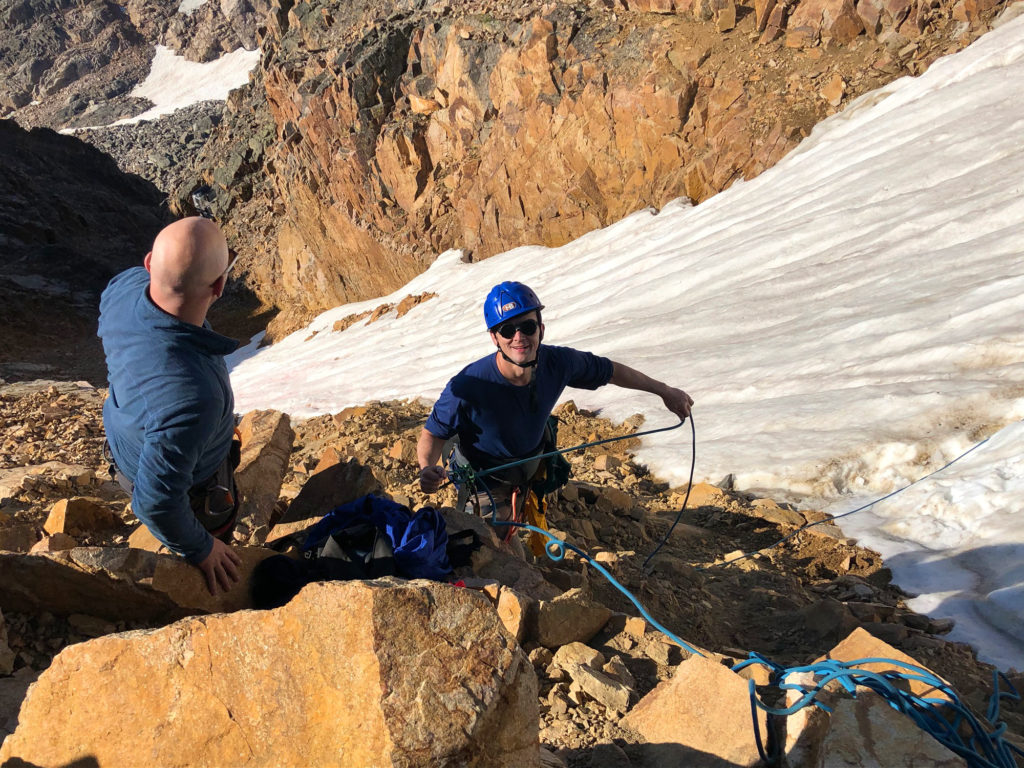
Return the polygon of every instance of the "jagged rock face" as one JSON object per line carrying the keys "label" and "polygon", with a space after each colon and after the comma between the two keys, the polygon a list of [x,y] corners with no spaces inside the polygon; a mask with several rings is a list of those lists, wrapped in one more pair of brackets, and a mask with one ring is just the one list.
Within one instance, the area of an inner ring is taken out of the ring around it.
{"label": "jagged rock face", "polygon": [[124,7],[133,24],[148,40],[167,46],[192,61],[209,61],[241,47],[251,51],[258,45],[257,31],[270,8],[269,0],[208,0],[191,12],[183,13],[178,11],[180,4],[177,0],[128,0]]}
{"label": "jagged rock face", "polygon": [[[11,0],[0,9],[0,60],[17,65],[0,84],[0,109],[9,110],[27,106],[32,100],[55,96],[72,83],[113,64],[104,95],[108,99],[121,95],[133,85],[118,76],[123,63],[114,62],[124,52],[145,44],[122,8],[114,2],[77,3],[72,0]],[[84,99],[75,101],[85,107]]]}
{"label": "jagged rock face", "polygon": [[365,35],[352,34],[369,19],[336,16],[315,5],[301,2],[278,16],[265,38],[264,86],[278,141],[268,148],[276,195],[284,214],[277,235],[276,274],[268,281],[312,311],[390,291],[423,269],[428,257],[450,247],[461,247],[481,258],[525,242],[556,246],[649,204],[659,205],[684,194],[702,200],[742,175],[752,176],[775,162],[795,141],[779,124],[762,130],[750,124],[754,111],[740,82],[716,83],[696,70],[707,53],[675,28],[648,21],[628,31],[611,22],[611,11],[560,7],[542,16],[539,7],[474,14],[466,7],[439,22],[415,5],[393,21],[375,20]]}
{"label": "jagged rock face", "polygon": [[129,266],[141,263],[155,236],[168,219],[161,194],[149,183],[120,172],[111,158],[75,138],[40,129],[27,132],[8,120],[0,120],[0,231],[2,235],[4,266],[0,279],[0,303],[4,308],[4,332],[0,341],[0,378],[35,378],[41,373],[58,371],[69,378],[86,378],[100,384],[105,378],[99,341],[95,337],[95,317],[100,293],[112,275]]}
{"label": "jagged rock face", "polygon": [[608,7],[523,2],[513,7],[485,0],[430,6],[423,0],[409,0],[380,10],[367,3],[329,4],[313,0],[277,5],[268,18],[260,83],[250,95],[239,95],[197,166],[207,169],[176,192],[174,206],[190,213],[189,194],[201,182],[215,187],[215,211],[248,254],[249,285],[269,304],[289,310],[268,336],[295,328],[312,314],[341,303],[388,293],[418,273],[436,253],[455,246],[480,259],[522,244],[560,245],[643,207],[686,195],[697,203],[773,165],[819,120],[849,99],[903,73],[917,74],[934,58],[968,43],[991,4],[900,2],[855,6],[847,0],[804,0],[798,3],[757,2],[740,14],[732,2],[657,2]]}

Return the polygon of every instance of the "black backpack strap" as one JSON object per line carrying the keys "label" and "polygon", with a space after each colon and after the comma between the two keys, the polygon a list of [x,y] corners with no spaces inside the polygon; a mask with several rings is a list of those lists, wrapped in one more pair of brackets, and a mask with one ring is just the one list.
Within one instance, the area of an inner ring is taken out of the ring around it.
{"label": "black backpack strap", "polygon": [[481,547],[481,539],[474,529],[466,529],[453,533],[449,533],[446,551],[450,564],[454,568],[471,565],[472,553]]}
{"label": "black backpack strap", "polygon": [[324,578],[337,579],[360,579],[375,578],[395,574],[395,567],[393,547],[387,535],[371,522],[357,524],[334,532],[327,539],[317,554],[316,560],[318,567],[324,569]]}

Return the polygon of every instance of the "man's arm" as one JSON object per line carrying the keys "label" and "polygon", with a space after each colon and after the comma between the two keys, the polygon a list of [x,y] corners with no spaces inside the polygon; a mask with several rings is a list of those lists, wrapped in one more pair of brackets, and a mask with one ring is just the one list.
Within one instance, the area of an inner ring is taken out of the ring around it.
{"label": "man's arm", "polygon": [[609,383],[621,387],[649,392],[661,397],[667,409],[674,413],[682,420],[689,416],[694,401],[687,393],[680,389],[668,385],[620,363],[613,361],[613,372]]}
{"label": "man's arm", "polygon": [[420,469],[419,478],[421,490],[427,493],[436,492],[445,478],[445,473],[439,462],[445,440],[434,435],[423,427],[417,446],[417,456]]}
{"label": "man's arm", "polygon": [[206,444],[213,419],[202,413],[190,413],[182,409],[174,412],[155,415],[147,427],[134,486],[132,506],[136,515],[165,546],[197,567],[204,575],[209,591],[216,595],[218,584],[225,593],[238,579],[237,567],[242,563],[237,554],[203,528],[190,507],[188,492],[201,445]]}

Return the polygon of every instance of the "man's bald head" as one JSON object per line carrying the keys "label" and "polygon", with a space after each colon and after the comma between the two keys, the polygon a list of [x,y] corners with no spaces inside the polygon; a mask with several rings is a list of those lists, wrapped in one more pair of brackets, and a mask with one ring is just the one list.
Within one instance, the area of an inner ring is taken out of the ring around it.
{"label": "man's bald head", "polygon": [[146,259],[146,266],[150,273],[150,296],[155,303],[169,313],[191,322],[197,317],[200,325],[208,308],[220,295],[223,289],[225,274],[229,264],[228,248],[224,235],[215,223],[202,217],[188,217],[170,224],[157,235],[152,250]]}

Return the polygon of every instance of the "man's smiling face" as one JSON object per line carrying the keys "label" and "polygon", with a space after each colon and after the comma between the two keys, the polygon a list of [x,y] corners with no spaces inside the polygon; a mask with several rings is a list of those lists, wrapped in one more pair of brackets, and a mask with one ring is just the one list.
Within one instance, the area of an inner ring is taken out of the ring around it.
{"label": "man's smiling face", "polygon": [[506,321],[491,333],[492,340],[505,355],[516,365],[528,363],[535,359],[542,336],[543,326],[540,322],[536,311],[530,311]]}

